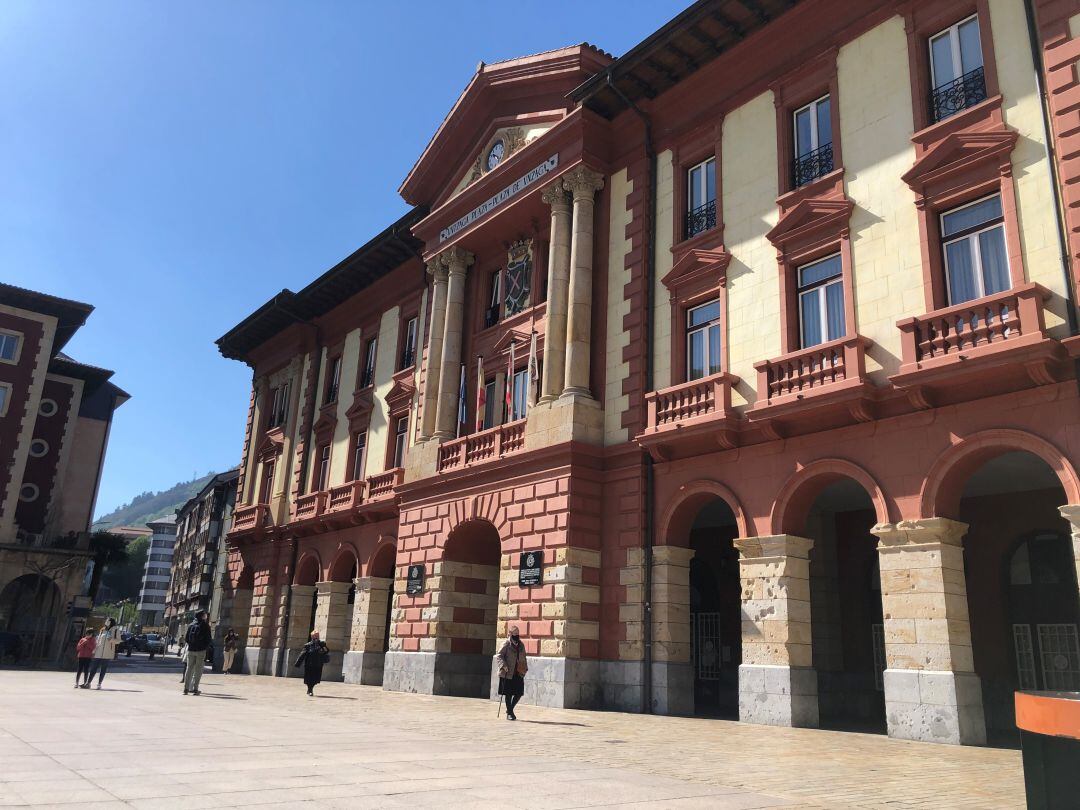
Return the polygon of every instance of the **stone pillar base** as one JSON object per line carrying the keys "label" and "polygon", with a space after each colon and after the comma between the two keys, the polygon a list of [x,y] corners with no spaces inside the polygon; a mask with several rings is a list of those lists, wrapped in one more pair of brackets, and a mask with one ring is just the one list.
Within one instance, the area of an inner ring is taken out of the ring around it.
{"label": "stone pillar base", "polygon": [[817,728],[819,724],[817,679],[816,672],[813,668],[744,664],[739,667],[739,718],[741,722],[780,726]]}
{"label": "stone pillar base", "polygon": [[527,450],[537,449],[573,441],[591,444],[603,444],[603,411],[597,400],[584,396],[557,398],[550,403],[538,404],[528,411],[525,432],[525,445]]}
{"label": "stone pillar base", "polygon": [[489,677],[491,657],[483,654],[409,652],[393,651],[385,654],[385,662],[382,686],[385,690],[449,696],[486,698],[490,696]]}
{"label": "stone pillar base", "polygon": [[694,697],[694,677],[692,664],[683,662],[654,662],[652,666],[652,710],[654,714],[692,716],[695,710]]}
{"label": "stone pillar base", "polygon": [[384,677],[385,653],[380,653],[357,651],[349,651],[344,654],[342,666],[342,675],[345,683],[355,684],[382,686]]}
{"label": "stone pillar base", "polygon": [[[337,650],[330,650],[329,661],[323,666],[322,681],[335,681],[339,682],[343,680],[343,661],[345,653]],[[302,674],[303,666],[296,670]]]}
{"label": "stone pillar base", "polygon": [[980,680],[976,674],[941,671],[886,669],[884,673],[884,684],[888,735],[894,738],[951,744],[985,745],[986,737]]}
{"label": "stone pillar base", "polygon": [[265,675],[274,675],[278,656],[279,648],[245,647],[242,653],[241,664],[241,671],[246,674]]}
{"label": "stone pillar base", "polygon": [[[570,659],[563,657],[529,657],[529,671],[525,678],[525,690],[521,703],[556,708],[591,709],[602,709],[602,692],[600,682],[600,663],[592,660]],[[498,699],[498,662],[492,657],[490,681],[490,695],[493,700]]]}

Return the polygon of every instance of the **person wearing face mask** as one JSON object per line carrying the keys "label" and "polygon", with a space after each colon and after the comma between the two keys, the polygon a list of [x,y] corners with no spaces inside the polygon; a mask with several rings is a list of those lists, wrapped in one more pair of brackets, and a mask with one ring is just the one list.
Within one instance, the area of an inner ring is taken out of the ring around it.
{"label": "person wearing face mask", "polygon": [[509,630],[510,636],[500,650],[497,656],[499,667],[499,683],[498,694],[504,696],[508,720],[517,720],[514,710],[524,691],[524,675],[528,672],[527,656],[516,625],[510,625]]}

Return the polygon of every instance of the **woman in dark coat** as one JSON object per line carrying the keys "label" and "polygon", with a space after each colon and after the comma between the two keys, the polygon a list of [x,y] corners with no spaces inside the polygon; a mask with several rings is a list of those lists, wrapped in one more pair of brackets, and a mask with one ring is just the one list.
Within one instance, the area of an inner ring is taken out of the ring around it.
{"label": "woman in dark coat", "polygon": [[320,640],[318,631],[312,631],[309,642],[305,644],[294,665],[298,667],[304,665],[304,682],[307,687],[307,694],[313,697],[313,687],[321,682],[323,665],[329,661],[329,651],[327,645]]}
{"label": "woman in dark coat", "polygon": [[519,635],[519,629],[515,624],[509,627],[510,637],[504,644],[497,655],[499,667],[499,683],[498,694],[505,697],[508,720],[516,720],[514,709],[524,693],[524,675],[528,672],[527,656]]}

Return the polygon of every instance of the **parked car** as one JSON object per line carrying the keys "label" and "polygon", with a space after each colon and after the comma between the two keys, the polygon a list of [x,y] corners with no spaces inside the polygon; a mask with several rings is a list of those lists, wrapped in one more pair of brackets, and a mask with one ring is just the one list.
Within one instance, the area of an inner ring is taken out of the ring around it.
{"label": "parked car", "polygon": [[165,646],[164,639],[161,635],[154,633],[149,633],[142,637],[143,641],[140,648],[148,652],[152,656],[156,654],[165,654]]}

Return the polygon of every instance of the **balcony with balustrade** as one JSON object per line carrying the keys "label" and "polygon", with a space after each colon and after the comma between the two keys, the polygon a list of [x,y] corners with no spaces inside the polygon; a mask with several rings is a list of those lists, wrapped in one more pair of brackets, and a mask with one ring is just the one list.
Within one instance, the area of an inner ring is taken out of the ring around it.
{"label": "balcony with balustrade", "polygon": [[397,515],[397,487],[403,482],[404,469],[394,468],[361,480],[352,481],[321,491],[306,494],[297,498],[289,526],[290,531],[303,535],[381,520]]}
{"label": "balcony with balustrade", "polygon": [[873,406],[877,392],[866,373],[866,353],[872,342],[861,335],[852,335],[789,353],[779,357],[755,363],[757,374],[757,401],[747,415],[752,423],[774,438],[793,432],[804,432],[838,426],[855,421],[870,421],[873,417]]}
{"label": "balcony with balustrade", "polygon": [[915,407],[927,407],[1057,382],[1068,353],[1062,343],[1048,335],[1045,323],[1045,306],[1052,293],[1038,283],[1029,283],[995,294],[899,321],[897,325],[901,332],[902,361],[898,373],[889,378],[892,383],[905,391]]}
{"label": "balcony with balustrade", "polygon": [[732,407],[731,388],[738,383],[738,378],[728,373],[719,373],[648,393],[645,398],[647,415],[645,429],[635,440],[657,460],[668,460],[678,456],[688,455],[708,449],[729,449],[737,446],[740,421]]}
{"label": "balcony with balustrade", "polygon": [[270,507],[266,503],[236,507],[233,516],[233,523],[230,531],[231,535],[251,534],[258,533],[270,527],[272,522],[270,516]]}
{"label": "balcony with balustrade", "polygon": [[525,432],[526,420],[521,419],[444,442],[439,448],[437,471],[443,473],[468,468],[494,461],[525,450]]}

